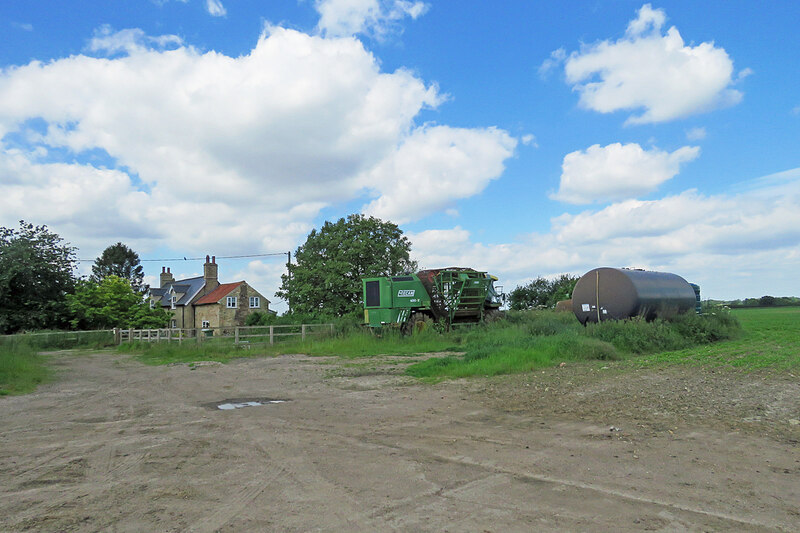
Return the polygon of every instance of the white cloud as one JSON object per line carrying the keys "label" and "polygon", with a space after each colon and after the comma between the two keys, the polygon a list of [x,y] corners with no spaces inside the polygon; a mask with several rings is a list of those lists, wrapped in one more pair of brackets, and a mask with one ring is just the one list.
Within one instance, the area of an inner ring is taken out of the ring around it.
{"label": "white cloud", "polygon": [[184,43],[181,38],[175,35],[166,35],[155,37],[147,36],[142,29],[126,29],[115,32],[109,25],[103,25],[95,32],[87,47],[89,52],[111,55],[122,53],[130,54],[145,51],[151,48],[163,49],[180,46]]}
{"label": "white cloud", "polygon": [[[142,248],[164,244],[201,254],[215,249],[219,255],[291,249],[309,230],[324,206],[364,198],[372,190],[377,212],[418,218],[480,190],[500,173],[516,142],[500,129],[453,129],[446,126],[419,127],[413,123],[420,110],[441,104],[439,91],[404,69],[382,73],[378,61],[357,40],[325,38],[273,26],[265,31],[249,54],[234,58],[212,51],[204,53],[180,43],[174,36],[151,38],[139,30],[99,30],[88,49],[118,56],[108,59],[82,55],[8,68],[0,72],[0,167],[0,225],[15,225],[19,217],[49,224],[80,247],[95,247],[112,237],[143,236],[133,244]],[[426,188],[436,176],[466,169],[464,186],[457,192],[428,188],[433,196],[408,212],[397,205],[407,197],[392,188],[397,168],[414,171],[403,182],[410,187]]]}
{"label": "white cloud", "polygon": [[687,131],[686,134],[687,140],[692,141],[696,141],[705,139],[707,135],[707,130],[703,127],[696,127]]}
{"label": "white cloud", "polygon": [[538,72],[541,78],[547,78],[550,73],[555,69],[560,67],[563,64],[567,57],[566,51],[563,47],[551,52],[550,57],[544,61],[539,68]]}
{"label": "white cloud", "polygon": [[681,164],[695,159],[701,150],[697,147],[683,147],[671,153],[654,148],[647,151],[635,143],[625,144],[615,143],[603,147],[596,145],[591,146],[584,151],[571,152],[564,157],[559,191],[550,198],[570,203],[580,204],[618,200],[637,197],[651,192],[657,189],[659,185],[678,174]]}
{"label": "white cloud", "polygon": [[598,266],[629,266],[673,272],[700,284],[705,298],[732,298],[783,293],[783,288],[797,285],[794,278],[800,269],[800,175],[800,168],[750,182],[745,191],[738,194],[706,196],[692,190],[658,200],[648,201],[630,200],[576,215],[566,214],[554,218],[549,232],[533,234],[512,243],[486,244],[474,242],[469,232],[458,226],[448,230],[430,230],[410,235],[415,257],[423,265],[430,268],[456,264],[489,271],[499,276],[507,291],[537,276],[550,276],[568,272],[578,275]]}
{"label": "white cloud", "polygon": [[220,0],[206,0],[206,7],[209,14],[216,17],[225,16],[227,12],[225,8],[222,4]]}
{"label": "white cloud", "polygon": [[[604,113],[625,110],[643,110],[642,114],[629,116],[627,123],[632,124],[663,122],[738,103],[743,96],[740,92],[729,87],[733,82],[733,62],[723,48],[716,47],[713,42],[705,42],[696,46],[686,45],[675,26],[662,33],[666,17],[664,11],[646,4],[639,10],[637,18],[630,22],[624,37],[616,41],[604,41],[583,47],[580,52],[574,52],[567,58],[565,66],[566,79],[580,95],[580,104],[584,108]],[[746,69],[740,74],[747,75],[750,71]]]}
{"label": "white cloud", "polygon": [[364,207],[363,211],[368,214],[402,223],[417,219],[433,212],[445,209],[458,199],[470,197],[481,192],[491,180],[500,177],[504,169],[504,161],[513,154],[517,141],[501,130],[490,128],[485,130],[454,128],[443,126],[430,126],[417,129],[390,155],[364,175],[362,183],[380,192],[380,197]]}
{"label": "white cloud", "polygon": [[392,0],[316,0],[315,7],[321,16],[318,25],[318,31],[328,37],[347,37],[359,34],[368,34],[379,38],[392,31],[398,30],[398,22],[406,17],[417,18],[426,12],[429,6],[422,1]]}

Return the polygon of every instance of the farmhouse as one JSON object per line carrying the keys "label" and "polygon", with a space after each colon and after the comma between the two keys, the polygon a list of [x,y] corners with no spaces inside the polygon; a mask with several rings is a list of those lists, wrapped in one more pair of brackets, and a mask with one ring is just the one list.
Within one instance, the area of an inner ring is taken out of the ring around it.
{"label": "farmhouse", "polygon": [[162,267],[159,288],[151,288],[149,294],[151,307],[161,306],[172,313],[170,327],[191,329],[236,326],[243,326],[248,315],[253,312],[258,311],[274,313],[269,308],[270,301],[244,281],[220,284],[218,278],[218,267],[214,257],[206,256],[203,276],[179,280],[175,280],[169,268]]}

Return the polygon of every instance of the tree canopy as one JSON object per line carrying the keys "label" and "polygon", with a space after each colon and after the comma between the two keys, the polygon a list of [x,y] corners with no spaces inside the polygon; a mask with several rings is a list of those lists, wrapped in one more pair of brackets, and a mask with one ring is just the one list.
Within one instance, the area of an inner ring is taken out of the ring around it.
{"label": "tree canopy", "polygon": [[135,292],[144,294],[148,290],[148,286],[143,283],[144,274],[138,254],[130,248],[121,242],[108,246],[96,260],[92,268],[92,274],[91,278],[96,282],[100,282],[109,276],[116,276],[128,280],[131,286]]}
{"label": "tree canopy", "polygon": [[92,280],[79,280],[74,294],[66,295],[71,316],[70,325],[76,329],[106,329],[115,327],[126,328],[154,328],[163,327],[169,322],[170,314],[162,308],[151,309],[142,296],[134,291],[128,280],[114,275],[109,275],[99,282]]}
{"label": "tree canopy", "polygon": [[516,287],[510,294],[510,308],[516,310],[533,309],[539,307],[550,308],[555,307],[556,303],[561,300],[569,299],[579,278],[568,274],[563,274],[555,279],[551,280],[541,277],[539,277],[525,285]]}
{"label": "tree canopy", "polygon": [[282,283],[277,296],[288,301],[293,313],[304,313],[316,316],[324,315],[337,316],[360,310],[361,294],[361,279],[366,277],[395,275],[417,269],[416,262],[410,260],[410,242],[396,224],[354,213],[333,223],[327,222],[318,230],[312,230],[303,244],[296,249],[295,256],[296,264],[289,266],[289,274],[282,275]]}
{"label": "tree canopy", "polygon": [[66,294],[73,290],[75,283],[73,273],[75,248],[63,242],[61,237],[49,231],[46,226],[36,226],[21,220],[19,230],[0,227],[0,333],[11,333],[25,329],[59,328],[67,324]]}

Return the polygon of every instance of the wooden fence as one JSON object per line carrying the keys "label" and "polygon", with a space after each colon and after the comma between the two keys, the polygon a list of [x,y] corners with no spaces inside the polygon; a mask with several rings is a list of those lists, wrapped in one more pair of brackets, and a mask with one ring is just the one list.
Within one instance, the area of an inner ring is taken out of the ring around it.
{"label": "wooden fence", "polygon": [[115,335],[116,343],[133,342],[191,342],[199,344],[217,339],[233,339],[234,345],[248,346],[254,344],[266,344],[273,345],[275,341],[285,337],[299,336],[303,340],[312,335],[334,334],[334,324],[300,324],[298,325],[239,326],[208,328],[170,328],[148,329],[115,329]]}

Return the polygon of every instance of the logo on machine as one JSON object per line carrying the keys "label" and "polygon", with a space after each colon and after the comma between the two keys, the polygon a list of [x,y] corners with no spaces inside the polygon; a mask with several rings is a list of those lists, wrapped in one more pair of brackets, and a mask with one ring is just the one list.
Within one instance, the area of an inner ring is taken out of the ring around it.
{"label": "logo on machine", "polygon": [[398,297],[411,297],[415,296],[415,290],[399,290],[398,293]]}

